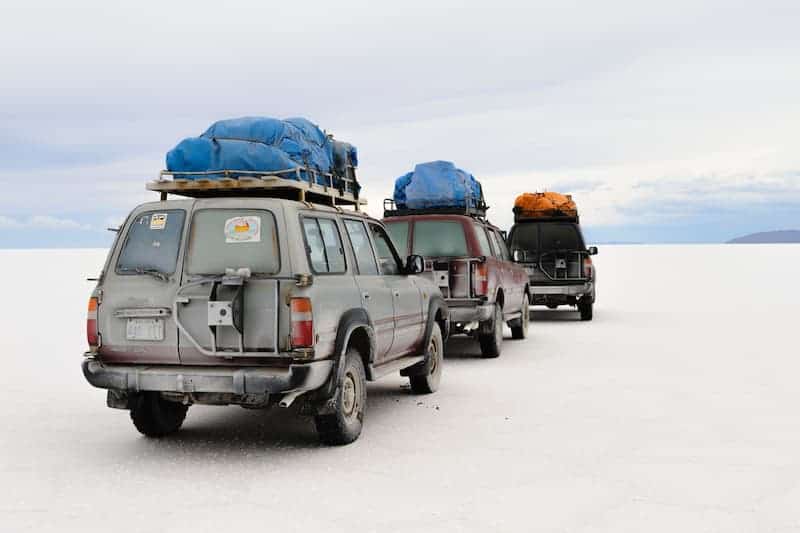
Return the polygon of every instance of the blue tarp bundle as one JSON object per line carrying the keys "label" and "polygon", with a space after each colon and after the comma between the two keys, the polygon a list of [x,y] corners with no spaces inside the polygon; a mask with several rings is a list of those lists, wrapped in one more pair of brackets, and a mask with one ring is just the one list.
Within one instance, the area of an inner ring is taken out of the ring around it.
{"label": "blue tarp bundle", "polygon": [[[232,170],[273,172],[304,167],[323,173],[331,173],[337,176],[345,176],[347,164],[355,166],[357,161],[356,149],[350,144],[332,140],[314,124],[304,118],[292,118],[284,120],[262,117],[246,117],[216,122],[199,137],[187,138],[166,154],[167,169],[172,172],[199,172],[223,170]],[[221,177],[220,173],[202,177]],[[191,175],[180,176],[191,180]],[[318,182],[325,183],[320,176]]]}
{"label": "blue tarp bundle", "polygon": [[479,207],[483,204],[483,197],[481,185],[471,174],[456,167],[452,162],[444,161],[436,161],[425,163],[417,164],[415,170],[396,179],[394,191],[394,202],[398,209],[450,208]]}

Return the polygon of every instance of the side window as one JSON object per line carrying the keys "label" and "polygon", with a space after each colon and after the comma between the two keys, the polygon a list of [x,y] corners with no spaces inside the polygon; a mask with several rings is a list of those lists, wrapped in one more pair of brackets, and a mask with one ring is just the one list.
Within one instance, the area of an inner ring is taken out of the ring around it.
{"label": "side window", "polygon": [[353,248],[360,275],[377,275],[378,271],[375,258],[364,223],[360,221],[344,219],[344,222],[346,230]]}
{"label": "side window", "polygon": [[328,271],[332,273],[344,273],[346,270],[346,265],[343,248],[335,220],[319,218],[317,221],[320,227],[328,263]]}
{"label": "side window", "polygon": [[334,221],[329,219],[308,218],[303,217],[303,226],[308,256],[314,273],[345,273],[346,266],[338,230]]}
{"label": "side window", "polygon": [[390,239],[383,229],[379,226],[374,224],[370,224],[370,229],[372,233],[378,255],[380,268],[381,273],[385,275],[398,275],[401,271],[400,264],[395,251],[393,249]]}
{"label": "side window", "polygon": [[485,229],[479,224],[475,223],[474,226],[475,231],[479,245],[481,254],[485,256],[491,256],[492,253],[486,233]]}
{"label": "side window", "polygon": [[503,259],[507,261],[511,259],[505,242],[501,235],[496,231],[490,229],[490,233],[494,236],[495,245],[498,251],[497,257]]}

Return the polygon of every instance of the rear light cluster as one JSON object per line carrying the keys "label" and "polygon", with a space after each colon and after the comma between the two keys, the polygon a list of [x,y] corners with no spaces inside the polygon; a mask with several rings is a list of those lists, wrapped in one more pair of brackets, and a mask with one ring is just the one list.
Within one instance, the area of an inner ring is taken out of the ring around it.
{"label": "rear light cluster", "polygon": [[593,265],[592,261],[590,257],[585,257],[583,261],[583,274],[585,278],[590,278],[592,277]]}
{"label": "rear light cluster", "polygon": [[97,324],[98,302],[98,297],[91,297],[88,302],[87,319],[87,323],[86,327],[87,333],[87,342],[91,351],[96,351],[99,345],[99,338]]}
{"label": "rear light cluster", "polygon": [[489,279],[488,266],[486,262],[482,262],[478,263],[473,263],[472,281],[474,296],[488,296],[489,288]]}
{"label": "rear light cluster", "polygon": [[293,348],[310,348],[314,346],[313,325],[313,318],[312,307],[310,299],[305,297],[296,297],[290,299],[291,317],[291,343]]}

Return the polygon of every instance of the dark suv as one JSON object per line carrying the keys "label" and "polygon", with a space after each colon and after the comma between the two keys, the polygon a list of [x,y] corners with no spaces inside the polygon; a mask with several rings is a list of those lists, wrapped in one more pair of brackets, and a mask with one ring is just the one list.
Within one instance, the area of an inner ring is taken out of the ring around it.
{"label": "dark suv", "polygon": [[564,217],[553,217],[517,221],[510,231],[508,242],[515,261],[526,269],[530,281],[532,305],[544,305],[554,310],[560,305],[568,305],[577,306],[582,320],[591,320],[593,315],[593,306],[595,299],[596,272],[590,256],[597,254],[597,247],[586,247],[581,230],[576,218]]}
{"label": "dark suv", "polygon": [[528,277],[524,268],[513,263],[502,232],[482,217],[459,214],[448,214],[432,209],[411,214],[403,210],[386,210],[384,223],[401,254],[413,253],[425,257],[425,275],[438,285],[449,309],[451,334],[464,333],[474,335],[480,343],[482,355],[488,358],[500,356],[503,337],[503,324],[508,323],[514,339],[521,339],[527,336],[529,317],[528,303],[529,299]]}

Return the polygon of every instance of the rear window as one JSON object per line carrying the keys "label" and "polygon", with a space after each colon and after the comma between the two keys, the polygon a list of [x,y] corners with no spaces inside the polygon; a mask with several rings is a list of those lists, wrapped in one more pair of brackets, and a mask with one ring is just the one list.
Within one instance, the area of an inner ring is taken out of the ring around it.
{"label": "rear window", "polygon": [[515,226],[512,232],[510,245],[512,250],[531,251],[539,250],[539,225],[534,223],[522,223]]}
{"label": "rear window", "polygon": [[578,250],[583,249],[582,241],[578,232],[575,226],[571,224],[550,223],[552,224],[542,224],[540,228],[540,244],[542,250]]}
{"label": "rear window", "polygon": [[196,212],[193,217],[187,261],[187,273],[192,274],[216,275],[225,273],[226,268],[248,268],[255,274],[276,274],[280,269],[280,259],[275,222],[272,213],[264,210],[230,209],[204,209]]}
{"label": "rear window", "polygon": [[393,223],[389,223],[385,224],[387,230],[395,246],[400,254],[404,257],[408,256],[408,244],[409,222],[397,222]]}
{"label": "rear window", "polygon": [[129,228],[117,262],[116,272],[122,274],[131,274],[142,273],[146,271],[155,271],[166,274],[171,274],[175,272],[186,214],[184,210],[146,211],[135,218]]}
{"label": "rear window", "polygon": [[463,227],[460,221],[431,221],[419,220],[414,223],[413,248],[413,253],[425,257],[461,257],[469,255]]}

